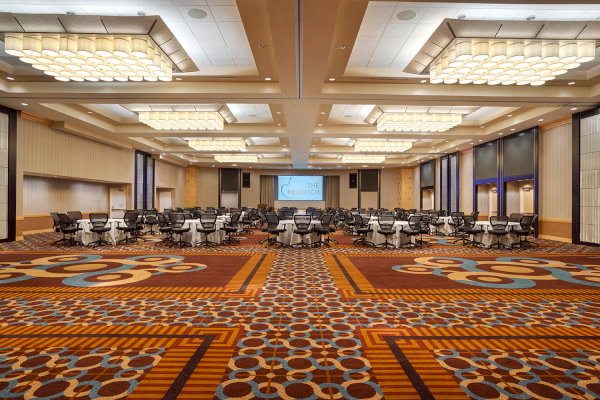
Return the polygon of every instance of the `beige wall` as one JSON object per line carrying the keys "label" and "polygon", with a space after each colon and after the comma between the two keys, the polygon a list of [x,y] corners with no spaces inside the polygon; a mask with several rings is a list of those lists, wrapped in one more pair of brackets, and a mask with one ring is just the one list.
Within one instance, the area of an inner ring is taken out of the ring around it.
{"label": "beige wall", "polygon": [[23,176],[23,215],[38,214],[47,214],[51,212],[65,213],[69,211],[96,212],[99,211],[108,212],[109,208],[108,187],[107,183],[92,182],[33,176]]}
{"label": "beige wall", "polygon": [[[173,189],[173,207],[185,207],[185,186],[186,182],[185,171],[185,167],[175,165],[156,159],[155,162],[155,185],[156,189],[165,188],[169,188]],[[156,197],[155,198],[155,204],[157,204]]]}
{"label": "beige wall", "polygon": [[[47,126],[24,119],[18,118],[17,169],[17,217],[22,216],[24,203],[23,180],[23,174],[40,174],[56,176],[60,178],[66,178],[81,179],[132,184],[134,180],[134,152],[114,147],[52,129]],[[60,204],[56,204],[57,209],[65,209]]]}
{"label": "beige wall", "polygon": [[197,197],[197,202],[196,206],[205,207],[217,207],[219,198],[219,178],[218,169],[206,169],[202,168],[197,171],[196,177]]}
{"label": "beige wall", "polygon": [[473,151],[466,153],[461,153],[459,156],[459,211],[464,212],[465,214],[473,212]]}
{"label": "beige wall", "polygon": [[360,204],[361,208],[378,208],[378,192],[361,192],[361,202]]}
{"label": "beige wall", "polygon": [[382,208],[386,208],[392,210],[398,206],[398,200],[397,196],[398,190],[398,170],[394,169],[382,169],[381,172],[381,187],[380,185],[381,199],[380,204]]}
{"label": "beige wall", "polygon": [[572,124],[566,124],[540,133],[539,150],[540,157],[539,168],[539,218],[572,219],[572,196],[571,192],[572,186]]}
{"label": "beige wall", "polygon": [[412,195],[412,208],[419,209],[420,209],[420,166],[418,165],[413,169],[412,184],[412,188],[413,192]]}

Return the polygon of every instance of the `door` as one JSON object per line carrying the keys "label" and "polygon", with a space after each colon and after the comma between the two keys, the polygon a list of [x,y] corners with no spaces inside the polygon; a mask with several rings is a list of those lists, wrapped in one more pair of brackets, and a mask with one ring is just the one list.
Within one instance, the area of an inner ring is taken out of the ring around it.
{"label": "door", "polygon": [[167,191],[161,190],[162,191],[158,191],[158,210],[162,212],[165,209],[172,208],[172,193],[171,191]]}
{"label": "door", "polygon": [[110,218],[122,218],[126,209],[126,190],[119,188],[110,188]]}

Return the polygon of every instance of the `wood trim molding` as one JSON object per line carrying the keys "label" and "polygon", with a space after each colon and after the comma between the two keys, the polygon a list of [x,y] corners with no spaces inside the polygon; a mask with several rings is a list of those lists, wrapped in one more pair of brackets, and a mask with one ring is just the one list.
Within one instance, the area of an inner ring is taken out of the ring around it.
{"label": "wood trim molding", "polygon": [[572,243],[572,239],[570,238],[559,237],[547,235],[540,234],[539,237],[539,238],[549,240],[558,241],[568,243]]}
{"label": "wood trim molding", "polygon": [[22,111],[18,111],[18,116],[21,118],[29,120],[33,122],[41,124],[50,127],[53,122],[52,120],[21,110]]}
{"label": "wood trim molding", "polygon": [[544,131],[564,125],[568,124],[572,122],[572,115],[571,115],[564,117],[547,123],[539,126],[540,130],[540,131]]}
{"label": "wood trim molding", "polygon": [[539,218],[539,221],[550,222],[567,223],[572,224],[572,220],[568,219],[563,219],[545,218]]}

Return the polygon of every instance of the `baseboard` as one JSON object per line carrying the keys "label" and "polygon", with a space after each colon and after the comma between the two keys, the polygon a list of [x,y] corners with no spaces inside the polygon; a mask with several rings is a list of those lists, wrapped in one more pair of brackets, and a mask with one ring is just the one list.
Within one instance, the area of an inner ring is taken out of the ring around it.
{"label": "baseboard", "polygon": [[545,235],[539,235],[539,238],[548,240],[557,241],[568,243],[572,243],[572,239],[568,238],[559,237],[555,236]]}
{"label": "baseboard", "polygon": [[32,234],[43,233],[52,232],[55,230],[51,229],[43,229],[39,230],[35,230],[25,231],[24,230],[23,235]]}

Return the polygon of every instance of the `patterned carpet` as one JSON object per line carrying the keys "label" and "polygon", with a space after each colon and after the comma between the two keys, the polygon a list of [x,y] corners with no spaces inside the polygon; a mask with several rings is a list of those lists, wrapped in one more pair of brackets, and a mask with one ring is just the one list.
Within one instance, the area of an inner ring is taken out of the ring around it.
{"label": "patterned carpet", "polygon": [[427,238],[433,246],[422,250],[381,250],[352,245],[352,236],[335,235],[341,244],[326,248],[301,250],[265,248],[257,244],[263,235],[247,235],[241,244],[210,248],[167,248],[150,243],[91,249],[83,247],[59,248],[48,245],[57,235],[36,233],[21,242],[0,244],[0,398],[16,399],[434,399],[600,399],[600,249],[541,240],[537,249],[502,251],[452,245],[442,238]]}

